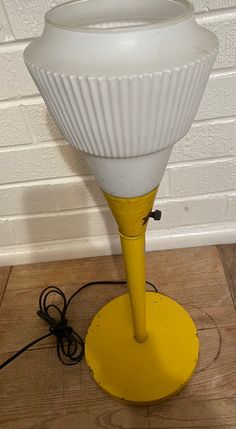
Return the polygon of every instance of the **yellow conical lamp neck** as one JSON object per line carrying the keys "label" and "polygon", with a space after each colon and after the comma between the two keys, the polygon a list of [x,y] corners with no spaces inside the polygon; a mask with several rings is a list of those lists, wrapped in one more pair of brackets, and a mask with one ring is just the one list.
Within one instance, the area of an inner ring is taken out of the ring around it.
{"label": "yellow conical lamp neck", "polygon": [[125,198],[113,196],[107,193],[103,192],[111,210],[115,218],[119,228],[120,233],[125,236],[130,237],[136,237],[144,233],[146,229],[148,219],[154,203],[158,187],[156,187],[150,192],[142,196],[135,197],[131,198]]}
{"label": "yellow conical lamp neck", "polygon": [[119,229],[127,281],[129,293],[132,316],[133,320],[134,338],[139,342],[144,342],[148,335],[146,327],[146,312],[145,291],[146,287],[145,264],[145,259],[144,255],[145,249],[145,233],[148,220],[155,198],[158,189],[157,187],[149,193],[139,197],[129,198],[123,198],[117,197],[104,193],[109,205],[118,225]]}

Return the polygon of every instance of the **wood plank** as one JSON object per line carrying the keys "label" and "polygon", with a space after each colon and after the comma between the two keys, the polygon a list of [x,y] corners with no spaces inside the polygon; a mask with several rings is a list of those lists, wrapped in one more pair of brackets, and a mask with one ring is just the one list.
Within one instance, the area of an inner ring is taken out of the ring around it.
{"label": "wood plank", "polygon": [[121,255],[117,256],[97,257],[56,262],[38,263],[26,265],[21,265],[13,267],[9,281],[9,290],[30,289],[28,288],[35,289],[37,288],[39,292],[45,287],[49,285],[67,286],[78,287],[89,281],[102,280],[108,280],[124,279],[124,275],[123,264]]}
{"label": "wood plank", "polygon": [[[26,353],[1,371],[0,410],[0,429],[62,429],[67,428],[148,429],[236,429],[236,314],[217,248],[212,246],[204,248],[185,249],[159,252],[152,252],[147,255],[147,278],[159,286],[160,290],[185,305],[192,315],[198,327],[201,347],[199,364],[196,373],[184,390],[170,400],[156,406],[142,408],[126,405],[113,399],[99,388],[94,382],[84,361],[73,367],[65,367],[57,361],[53,338]],[[38,296],[43,287],[52,284],[60,285],[68,296],[84,283],[98,279],[118,279],[124,277],[123,265],[121,256],[70,261],[32,265],[13,268],[4,297],[0,313],[1,338],[0,345],[0,362],[8,358],[12,352],[47,331],[46,325],[35,314],[38,304]],[[68,318],[74,328],[84,336],[92,317],[103,304],[124,291],[125,286],[96,286],[81,293],[69,310]]]}
{"label": "wood plank", "polygon": [[228,244],[226,245],[219,245],[218,248],[222,261],[225,273],[232,296],[233,299],[236,306],[236,244]]}
{"label": "wood plank", "polygon": [[214,329],[210,330],[204,330],[200,331],[200,358],[196,373],[184,390],[178,394],[178,398],[195,398],[209,400],[224,398],[236,397],[236,326],[232,327],[226,327],[220,328],[218,332]]}
{"label": "wood plank", "polygon": [[[2,338],[0,345],[0,351],[14,351],[35,338],[44,334],[48,326],[35,315],[38,308],[38,298],[41,290],[48,285],[55,284],[62,288],[68,298],[78,287],[87,282],[94,280],[108,279],[108,273],[111,280],[124,279],[123,265],[121,256],[101,258],[90,258],[82,260],[55,262],[14,267],[9,280],[6,295],[0,314]],[[209,247],[159,252],[150,252],[147,256],[147,278],[159,286],[160,290],[185,305],[200,328],[201,326],[208,327],[231,325],[236,323],[236,317],[219,255],[215,247]],[[70,323],[84,336],[90,321],[99,308],[111,299],[124,291],[126,287],[108,286],[96,286],[83,292],[73,303],[68,315]],[[46,346],[54,344],[54,339],[50,338],[38,347]],[[12,332],[11,337],[8,332]]]}
{"label": "wood plank", "polygon": [[[236,429],[236,328],[221,328],[222,346],[218,354],[218,337],[213,329],[207,329],[201,339],[202,347],[204,351],[201,357],[201,365],[189,384],[181,393],[170,400],[156,406],[150,407],[150,417],[148,417],[148,409],[130,406],[114,400],[97,386],[92,379],[85,362],[74,367],[64,367],[55,359],[55,349],[31,350],[20,357],[10,366],[5,368],[1,373],[0,429],[8,429],[39,428],[44,427],[48,429],[81,428],[110,428],[139,429],[152,428],[159,429],[166,428],[170,429],[195,428],[221,429],[225,428]],[[0,354],[0,360],[7,358],[9,354]]]}
{"label": "wood plank", "polygon": [[[43,335],[48,332],[48,326],[43,320],[39,318],[35,311],[39,309],[38,301],[40,289],[31,289],[29,285],[28,289],[9,291],[7,290],[5,298],[3,301],[0,313],[1,335],[0,348],[0,352],[12,352],[17,350],[26,344]],[[98,310],[106,303],[118,295],[126,291],[126,286],[101,286],[99,285],[83,291],[80,296],[75,299],[68,312],[67,317],[69,324],[84,338],[91,320]],[[32,348],[40,348],[55,345],[55,338],[51,337],[36,345]],[[68,298],[75,291],[75,287],[68,285],[64,285],[63,290]],[[56,299],[51,302],[59,304],[59,299]]]}
{"label": "wood plank", "polygon": [[[0,314],[1,337],[0,352],[12,352],[47,332],[47,325],[36,315],[39,295],[42,289],[51,284],[61,287],[68,298],[78,287],[89,281],[106,279],[116,280],[124,278],[123,264],[121,256],[109,256],[70,261],[54,262],[13,267]],[[196,322],[199,329],[218,326],[226,326],[236,324],[236,316],[219,255],[216,248],[210,247],[148,253],[146,260],[147,270],[147,278],[158,286],[160,291],[172,297],[185,306]],[[116,296],[126,291],[126,286],[103,286],[99,285],[83,291],[74,301],[68,313],[68,319],[73,327],[83,336],[85,335],[91,319],[104,304]],[[50,338],[34,348],[47,346],[55,344],[54,338]]]}
{"label": "wood plank", "polygon": [[6,287],[10,272],[11,268],[12,267],[0,267],[0,307],[2,302],[3,297]]}
{"label": "wood plank", "polygon": [[[48,327],[37,315],[39,295],[44,288],[50,285],[55,285],[62,288],[68,298],[77,289],[87,282],[93,281],[106,280],[109,276],[109,280],[124,279],[122,256],[111,257],[102,257],[90,258],[68,261],[41,263],[18,266],[13,267],[8,285],[7,295],[0,313],[0,324],[2,321],[1,334],[0,351],[12,351],[17,350],[27,343],[44,334]],[[113,288],[105,288],[101,289],[97,286],[95,289],[84,292],[82,296],[77,298],[71,307],[68,317],[74,327],[74,314],[76,319],[75,330],[78,323],[81,328],[78,329],[81,334],[85,335],[89,322],[96,311],[106,302],[120,293],[117,289],[113,293]],[[55,344],[55,340],[51,338],[44,341],[43,345],[46,346]],[[12,336],[9,336],[9,332],[12,332]],[[95,291],[100,290],[99,294]],[[41,343],[38,347],[42,347]]]}
{"label": "wood plank", "polygon": [[226,398],[219,398],[212,400],[200,400],[197,398],[190,398],[186,400],[179,400],[176,396],[175,400],[170,400],[158,406],[152,407],[150,410],[150,415],[149,419],[150,429],[229,429],[236,429],[236,397]]}

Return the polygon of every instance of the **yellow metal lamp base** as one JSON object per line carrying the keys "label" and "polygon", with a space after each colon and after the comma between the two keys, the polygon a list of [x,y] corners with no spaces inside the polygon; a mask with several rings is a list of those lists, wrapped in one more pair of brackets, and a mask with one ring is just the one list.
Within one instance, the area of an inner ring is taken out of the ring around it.
{"label": "yellow metal lamp base", "polygon": [[190,379],[195,369],[197,363],[199,350],[199,342],[196,328],[191,318],[185,309],[167,296],[157,293],[147,292],[146,295],[148,340],[139,344],[133,337],[132,318],[128,294],[123,295],[113,300],[102,308],[93,319],[88,331],[85,344],[85,356],[92,375],[99,386],[115,398],[139,405],[152,404],[170,397],[180,391]]}

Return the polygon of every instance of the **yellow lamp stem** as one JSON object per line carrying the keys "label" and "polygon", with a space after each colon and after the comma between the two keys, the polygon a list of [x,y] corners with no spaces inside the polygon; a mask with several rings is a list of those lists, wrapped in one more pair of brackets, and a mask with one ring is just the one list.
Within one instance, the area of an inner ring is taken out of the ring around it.
{"label": "yellow lamp stem", "polygon": [[104,193],[113,214],[119,227],[123,255],[126,273],[133,322],[134,338],[139,342],[143,342],[147,339],[146,318],[146,310],[145,291],[146,287],[145,268],[145,258],[144,254],[145,248],[145,234],[148,218],[154,202],[158,188],[157,187],[147,194],[139,197],[129,198],[123,198],[117,197]]}
{"label": "yellow lamp stem", "polygon": [[145,274],[145,260],[144,256],[145,242],[145,232],[143,234],[137,237],[128,237],[120,234],[123,255],[130,300],[131,309],[133,320],[134,338],[139,342],[143,342],[147,339],[146,320],[146,308],[145,291],[146,287]]}

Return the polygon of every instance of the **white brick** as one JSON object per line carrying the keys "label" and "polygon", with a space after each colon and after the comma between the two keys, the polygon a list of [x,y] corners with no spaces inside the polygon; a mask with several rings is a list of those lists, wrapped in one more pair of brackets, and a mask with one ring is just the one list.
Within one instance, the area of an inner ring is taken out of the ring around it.
{"label": "white brick", "polygon": [[25,45],[10,45],[6,46],[0,47],[0,61],[1,65],[0,84],[1,93],[0,94],[0,100],[2,100],[24,96],[32,95],[38,93],[37,89],[24,63],[22,54],[24,49]]}
{"label": "white brick", "polygon": [[196,12],[200,12],[199,11],[203,12],[207,12],[213,10],[219,9],[228,8],[236,6],[236,0],[190,0],[191,2],[194,6]]}
{"label": "white brick", "polygon": [[97,184],[93,178],[83,180],[76,178],[62,179],[53,179],[44,183],[44,181],[40,183],[36,182],[23,183],[18,185],[8,185],[0,186],[1,216],[25,214],[50,213],[65,210],[69,210],[94,207],[106,205],[105,199]]}
{"label": "white brick", "polygon": [[26,124],[22,110],[22,106],[10,106],[6,108],[2,108],[0,103],[0,133],[1,137],[0,142],[0,148],[6,146],[10,146],[27,144],[31,143],[32,140],[28,130],[27,124]]}
{"label": "white brick", "polygon": [[235,67],[236,63],[236,23],[236,9],[220,13],[202,14],[198,20],[199,24],[213,32],[218,37],[219,43],[219,51],[214,65],[214,69],[217,69],[231,67]]}
{"label": "white brick", "polygon": [[193,124],[188,134],[174,146],[170,162],[177,162],[213,158],[236,155],[236,118],[227,118],[222,120],[214,120],[210,122],[200,123],[197,122]]}
{"label": "white brick", "polygon": [[[82,180],[76,177],[69,177],[71,178],[44,180],[44,181],[5,185],[0,186],[0,199],[1,203],[0,216],[15,215],[25,214],[50,213],[66,210],[70,210],[103,206],[107,205],[102,193],[93,177],[86,177]],[[162,198],[168,196],[168,171],[161,184],[158,194],[158,201]]]}
{"label": "white brick", "polygon": [[57,146],[52,144],[39,147],[26,146],[24,150],[16,148],[0,152],[0,163],[1,167],[0,172],[0,183],[4,184],[18,182],[33,180],[62,177],[89,174],[90,172],[87,165],[79,151],[66,144],[66,145]]}
{"label": "white brick", "polygon": [[37,37],[42,33],[44,25],[44,16],[47,11],[59,4],[65,3],[65,0],[29,0],[25,1],[19,0],[3,0],[5,5],[10,22],[13,29],[14,35],[16,39],[22,39],[30,37]]}
{"label": "white brick", "polygon": [[222,117],[231,116],[236,116],[236,104],[235,100],[236,88],[236,72],[231,72],[225,73],[215,72],[210,78],[207,85],[203,98],[195,119],[199,120]]}
{"label": "white brick", "polygon": [[60,139],[63,137],[60,131],[51,116],[42,99],[39,99],[39,103],[32,104],[28,103],[23,106],[24,113],[27,120],[28,127],[31,131],[33,141],[37,142],[41,142]]}
{"label": "white brick", "polygon": [[170,195],[173,197],[205,194],[230,190],[234,190],[236,181],[236,159],[222,160],[216,160],[202,163],[200,162],[178,166],[178,164],[169,166],[170,182]]}
{"label": "white brick", "polygon": [[202,197],[187,199],[189,198],[178,200],[162,200],[157,202],[157,206],[162,212],[162,217],[160,222],[155,222],[150,219],[148,230],[158,230],[198,224],[204,224],[218,222],[222,222],[225,220],[226,202],[225,196],[217,195],[208,195]]}
{"label": "white brick", "polygon": [[39,98],[34,101],[34,99],[22,100],[20,105],[16,102],[6,102],[0,103],[0,133],[1,137],[0,142],[0,147],[5,146],[19,145],[33,143],[44,142],[61,139],[63,138],[59,130],[46,107],[41,98]]}
{"label": "white brick", "polygon": [[[22,217],[12,217],[7,220],[3,218],[0,221],[0,245],[22,244],[26,243],[75,238],[94,237],[118,234],[117,227],[110,210],[106,208],[100,210],[94,209],[78,211],[69,211],[56,214],[52,214]],[[182,201],[166,200],[159,201],[158,206],[162,211],[162,220],[159,222],[150,221],[148,230],[159,230],[195,224],[204,224],[210,222],[219,222],[224,219],[226,200],[222,197],[208,196],[197,199],[186,199]]]}
{"label": "white brick", "polygon": [[9,23],[2,0],[0,0],[0,42],[7,42],[13,40],[13,37]]}
{"label": "white brick", "polygon": [[79,238],[111,234],[115,234],[117,231],[117,227],[109,209],[106,208],[102,210],[92,209],[79,212],[65,212],[55,215],[44,215],[33,217],[21,218],[15,218],[13,217],[6,221],[5,219],[0,219],[0,245],[21,244],[34,242],[38,242],[62,239]]}
{"label": "white brick", "polygon": [[9,225],[9,223],[7,219],[2,220],[0,217],[0,246],[6,246],[4,245],[15,244],[14,233],[12,230],[11,225]]}
{"label": "white brick", "polygon": [[[65,184],[62,179],[56,185],[55,180],[50,181],[46,185],[42,184],[31,187],[31,194],[28,187],[28,194],[34,195],[38,193],[43,195],[45,191],[49,194],[50,192],[55,205],[55,211],[76,209],[94,207],[107,205],[106,201],[93,176],[88,179],[86,178],[82,181],[78,178],[65,180]],[[158,192],[158,200],[169,195],[168,171],[164,176]],[[34,200],[31,202],[30,211],[24,212],[24,208],[21,213],[37,213],[37,209],[34,205]],[[40,212],[46,211],[43,207]],[[50,204],[47,211],[50,211]],[[1,186],[0,188],[0,197],[1,195]]]}
{"label": "white brick", "polygon": [[44,212],[51,212],[56,211],[56,206],[49,186],[33,186],[33,182],[28,183],[24,183],[17,186],[1,186],[0,189],[1,213],[1,216],[7,216],[19,214],[34,214]]}
{"label": "white brick", "polygon": [[235,221],[236,219],[236,192],[232,194],[227,194],[227,205],[226,220],[231,220]]}

